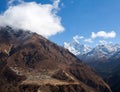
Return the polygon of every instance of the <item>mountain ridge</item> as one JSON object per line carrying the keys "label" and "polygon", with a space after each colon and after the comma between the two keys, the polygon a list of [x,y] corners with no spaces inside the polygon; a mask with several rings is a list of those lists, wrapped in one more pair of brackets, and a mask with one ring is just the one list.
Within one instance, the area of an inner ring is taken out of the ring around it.
{"label": "mountain ridge", "polygon": [[[67,43],[67,42],[64,43],[64,47],[70,51],[72,53],[82,60],[86,62],[91,62],[98,61],[103,58],[105,62],[108,62],[111,57],[114,57],[115,54],[120,51],[120,44],[114,44],[110,43],[106,44],[99,44],[94,47],[93,48],[83,44],[77,43],[79,42],[74,41],[74,38],[72,41]],[[94,60],[94,61],[91,60],[95,59]],[[71,49],[72,47],[72,51]]]}
{"label": "mountain ridge", "polygon": [[[2,28],[0,36],[3,40],[0,41],[0,52],[6,54],[3,54],[2,58],[8,58],[3,61],[7,63],[3,66],[8,67],[3,69],[7,72],[1,71],[1,72],[4,76],[0,80],[3,84],[1,87],[5,88],[6,86],[6,91],[3,91],[3,89],[0,89],[0,92],[50,92],[111,92],[111,90],[107,84],[98,76],[92,71],[92,69],[85,64],[74,55],[67,50],[62,47],[58,46],[45,38],[35,33],[27,33],[28,35],[24,37],[24,33],[27,34],[22,30],[18,30],[18,35],[14,34],[14,29],[10,28],[11,30],[12,31],[8,32],[7,31],[6,28]],[[20,82],[15,82],[12,80],[17,79],[18,76],[20,78]],[[11,79],[9,79],[9,76],[12,76]],[[7,34],[7,36],[5,33],[3,32],[7,32]],[[7,80],[11,80],[10,82]],[[4,85],[7,84],[9,85]]]}

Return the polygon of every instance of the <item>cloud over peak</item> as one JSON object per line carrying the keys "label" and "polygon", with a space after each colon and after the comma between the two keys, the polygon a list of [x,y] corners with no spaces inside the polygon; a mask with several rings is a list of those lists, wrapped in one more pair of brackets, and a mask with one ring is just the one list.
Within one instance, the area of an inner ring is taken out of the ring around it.
{"label": "cloud over peak", "polygon": [[[32,30],[30,31],[35,32],[44,36],[47,37],[54,35],[57,33],[65,31],[64,30],[64,28],[61,23],[61,18],[56,14],[58,10],[59,7],[58,7],[60,0],[54,0],[53,4],[39,4],[35,2],[25,2],[22,0],[18,0],[19,2],[23,2],[17,5],[10,5],[8,9],[2,14],[0,14],[0,26],[7,26],[7,25],[12,27],[16,29]],[[16,0],[10,0],[9,4],[10,3],[11,4]]]}
{"label": "cloud over peak", "polygon": [[75,35],[73,38],[73,40],[77,42],[78,43],[80,42],[78,41],[84,38],[84,36]]}
{"label": "cloud over peak", "polygon": [[96,33],[94,32],[92,32],[91,37],[92,39],[93,37],[93,39],[98,37],[107,38],[115,38],[116,36],[116,32],[114,31],[108,32],[102,31],[100,31]]}
{"label": "cloud over peak", "polygon": [[86,39],[84,41],[89,43],[93,43],[92,39],[90,38]]}

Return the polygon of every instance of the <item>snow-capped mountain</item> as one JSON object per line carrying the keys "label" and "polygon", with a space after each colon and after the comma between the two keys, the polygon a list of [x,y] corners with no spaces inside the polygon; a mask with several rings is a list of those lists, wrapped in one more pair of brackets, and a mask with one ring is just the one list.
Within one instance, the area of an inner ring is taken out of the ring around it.
{"label": "snow-capped mountain", "polygon": [[98,61],[102,62],[100,61],[104,62],[108,61],[110,57],[111,57],[117,52],[120,47],[120,45],[106,44],[102,44],[98,45],[90,51],[87,53],[81,56],[81,55],[78,56],[79,58],[87,62],[90,62],[93,61],[91,62]]}
{"label": "snow-capped mountain", "polygon": [[81,44],[77,41],[73,39],[71,42],[64,42],[64,47],[74,54],[78,56],[78,55],[82,55],[87,53],[92,50],[92,48],[86,45]]}
{"label": "snow-capped mountain", "polygon": [[120,52],[120,44],[114,44],[110,43],[106,44],[100,44],[93,48],[86,45],[81,44],[77,41],[75,41],[74,38],[71,42],[67,43],[65,41],[64,46],[64,47],[77,56],[77,57],[86,62],[91,62],[100,61],[105,62],[109,60],[109,58],[110,58],[115,55],[118,53],[116,52]]}

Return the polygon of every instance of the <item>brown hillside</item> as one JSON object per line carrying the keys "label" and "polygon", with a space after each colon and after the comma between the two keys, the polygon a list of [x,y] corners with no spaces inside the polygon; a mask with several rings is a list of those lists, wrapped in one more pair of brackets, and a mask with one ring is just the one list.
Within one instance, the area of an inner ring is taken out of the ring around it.
{"label": "brown hillside", "polygon": [[[67,50],[53,43],[41,36],[35,33],[26,32],[21,30],[14,31],[12,28],[8,27],[4,28],[1,28],[0,33],[0,47],[1,53],[5,53],[6,54],[1,54],[0,59],[0,63],[5,62],[1,65],[1,78],[0,83],[1,81],[2,85],[0,85],[0,92],[108,92],[112,92],[111,91],[108,85],[99,77],[85,64],[83,63]],[[3,89],[7,89],[5,90],[3,91]]]}

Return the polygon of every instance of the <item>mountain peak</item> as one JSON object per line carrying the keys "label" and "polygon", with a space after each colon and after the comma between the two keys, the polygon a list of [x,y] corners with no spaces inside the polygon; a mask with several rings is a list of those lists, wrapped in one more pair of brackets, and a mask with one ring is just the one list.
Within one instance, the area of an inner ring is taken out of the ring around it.
{"label": "mountain peak", "polygon": [[77,41],[73,39],[71,42],[66,42],[64,43],[64,47],[74,54],[77,55],[82,55],[88,53],[92,48],[86,45],[84,45]]}

